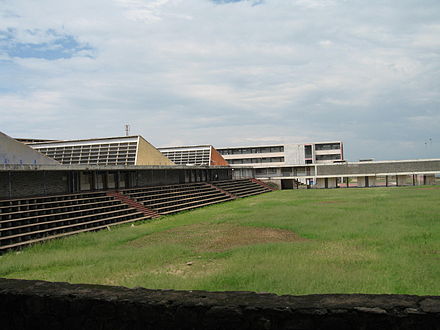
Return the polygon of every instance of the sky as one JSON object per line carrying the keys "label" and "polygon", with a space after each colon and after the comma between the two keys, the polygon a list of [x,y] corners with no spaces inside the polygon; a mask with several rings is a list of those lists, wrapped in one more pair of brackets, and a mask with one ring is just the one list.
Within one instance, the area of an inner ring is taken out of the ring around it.
{"label": "sky", "polygon": [[373,158],[377,160],[440,158],[440,0],[115,0],[80,0],[70,1],[48,0],[0,0],[0,131],[14,137],[61,139],[125,136],[124,125],[129,123],[131,135],[140,134],[157,147],[178,145],[211,144],[216,147],[340,140],[344,142],[345,159]]}

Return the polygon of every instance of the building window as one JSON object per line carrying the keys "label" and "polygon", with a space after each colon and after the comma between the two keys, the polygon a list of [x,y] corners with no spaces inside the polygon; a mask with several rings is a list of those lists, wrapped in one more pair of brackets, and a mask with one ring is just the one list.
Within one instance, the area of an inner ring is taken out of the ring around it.
{"label": "building window", "polygon": [[319,151],[322,150],[338,150],[342,147],[340,147],[340,143],[326,143],[322,144],[316,144],[315,146],[315,150]]}
{"label": "building window", "polygon": [[341,155],[339,154],[331,154],[329,155],[316,155],[316,159],[317,161],[322,160],[339,160],[341,159]]}

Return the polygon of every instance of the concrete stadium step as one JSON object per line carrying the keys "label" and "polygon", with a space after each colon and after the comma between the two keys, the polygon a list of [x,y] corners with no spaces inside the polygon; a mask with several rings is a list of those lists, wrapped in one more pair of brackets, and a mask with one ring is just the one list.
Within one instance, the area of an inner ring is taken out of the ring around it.
{"label": "concrete stadium step", "polygon": [[0,201],[0,251],[86,231],[91,231],[106,228],[111,225],[149,219],[162,215],[169,214],[232,200],[238,197],[244,197],[260,194],[271,190],[267,187],[251,180],[244,179],[242,180],[233,180],[217,181],[209,183],[203,182],[139,188],[124,189],[116,191],[98,192],[36,197],[31,198]]}
{"label": "concrete stadium step", "polygon": [[154,217],[159,217],[159,216],[156,212],[149,208],[145,207],[145,205],[141,204],[127,196],[123,195],[120,193],[116,191],[110,191],[112,192],[107,192],[107,195],[113,197],[143,213],[144,215]]}
{"label": "concrete stadium step", "polygon": [[8,206],[23,206],[29,204],[48,203],[46,202],[61,201],[81,198],[94,197],[105,196],[105,192],[91,192],[89,193],[83,193],[67,194],[59,195],[41,196],[25,198],[5,200],[0,200],[0,208]]}
{"label": "concrete stadium step", "polygon": [[20,218],[0,221],[0,228],[5,228],[8,224],[27,223],[31,223],[40,221],[44,221],[44,219],[49,220],[67,219],[71,217],[74,217],[82,215],[94,214],[102,212],[106,210],[116,210],[129,207],[119,201],[113,201],[113,204],[107,205],[102,205],[91,208],[86,208],[81,210],[77,210],[69,212],[64,212],[34,216]]}
{"label": "concrete stadium step", "polygon": [[223,190],[232,194],[238,197],[245,197],[259,194],[267,192],[272,191],[269,187],[266,187],[258,183],[248,179],[243,179],[241,180],[234,180],[220,181],[212,182],[213,185],[218,187]]}
{"label": "concrete stadium step", "polygon": [[49,221],[36,223],[20,226],[5,228],[0,229],[0,243],[2,240],[9,239],[29,235],[33,235],[41,232],[45,232],[53,230],[58,230],[63,228],[63,226],[69,226],[82,225],[92,220],[97,221],[103,219],[126,215],[135,214],[137,211],[133,209],[122,209],[115,211],[110,211],[84,216],[74,218],[64,219],[60,219]]}
{"label": "concrete stadium step", "polygon": [[236,199],[237,197],[237,196],[231,193],[226,191],[226,190],[221,189],[221,188],[216,186],[211,183],[206,183],[208,184],[215,189],[220,191],[225,194],[229,196],[233,199]]}
{"label": "concrete stadium step", "polygon": [[202,187],[198,189],[193,189],[183,190],[168,192],[164,192],[160,194],[147,194],[139,195],[135,197],[132,195],[128,195],[135,200],[145,202],[151,200],[161,199],[166,198],[172,198],[176,196],[193,193],[198,193],[210,191],[212,189],[209,187]]}
{"label": "concrete stadium step", "polygon": [[194,201],[194,202],[208,198],[220,197],[223,197],[228,196],[220,192],[214,192],[210,194],[203,194],[196,196],[192,196],[185,198],[181,198],[177,200],[169,201],[164,201],[152,204],[147,205],[157,210],[163,207],[183,204],[187,202]]}
{"label": "concrete stadium step", "polygon": [[[81,233],[91,231],[95,231],[109,228],[111,226],[119,225],[133,222],[147,220],[151,217],[139,217],[131,219],[123,220],[119,220],[115,222],[109,222],[105,224],[101,224],[87,228],[66,232],[59,234],[38,238],[10,244],[6,245],[0,245],[0,251],[6,251],[12,249],[18,248],[36,243],[42,242],[47,240],[61,238],[67,236]],[[108,221],[112,221],[112,219],[108,219]]]}
{"label": "concrete stadium step", "polygon": [[134,194],[138,192],[143,193],[150,193],[148,194],[160,193],[164,191],[164,190],[169,191],[171,191],[183,189],[188,189],[192,188],[196,189],[200,187],[205,186],[205,182],[199,182],[195,183],[189,183],[181,184],[167,185],[155,186],[139,188],[134,188],[118,190],[125,195],[130,195]]}
{"label": "concrete stadium step", "polygon": [[37,217],[41,216],[57,214],[71,211],[84,210],[98,207],[103,206],[108,206],[118,204],[119,201],[115,200],[112,198],[106,198],[96,201],[92,201],[92,199],[90,203],[79,204],[75,204],[67,206],[62,206],[50,208],[46,208],[36,209],[26,211],[18,212],[4,213],[0,214],[0,223],[5,220],[10,220],[27,217]]}
{"label": "concrete stadium step", "polygon": [[160,214],[167,214],[176,212],[205,205],[224,201],[231,200],[231,196],[227,193],[205,182],[198,183],[174,185],[167,186],[153,187],[132,190],[124,190],[120,192],[139,203],[141,203],[147,207],[154,210]]}
{"label": "concrete stadium step", "polygon": [[253,182],[258,184],[271,190],[272,191],[274,191],[279,190],[277,188],[270,186],[264,182],[260,180],[253,178],[249,179]]}
{"label": "concrete stadium step", "polygon": [[113,199],[105,195],[94,197],[83,197],[81,194],[81,198],[60,200],[61,201],[52,201],[41,203],[43,202],[37,203],[30,203],[14,205],[4,206],[0,206],[0,216],[1,216],[7,213],[20,212],[30,211],[35,210],[65,206],[76,205],[81,204],[85,204],[91,201],[96,201],[100,200],[104,201]]}
{"label": "concrete stadium step", "polygon": [[170,202],[184,200],[182,199],[191,198],[196,198],[200,196],[207,196],[215,193],[219,193],[223,194],[223,193],[217,190],[210,190],[208,191],[194,192],[184,193],[170,197],[171,196],[166,196],[162,197],[158,196],[154,199],[143,200],[139,201],[148,206],[153,205]]}
{"label": "concrete stadium step", "polygon": [[160,209],[155,209],[159,211],[159,213],[164,215],[178,212],[191,209],[198,208],[209,205],[215,204],[232,200],[233,199],[229,196],[218,196],[220,197],[206,199],[197,201],[189,202],[182,204],[178,204],[168,207],[164,207]]}

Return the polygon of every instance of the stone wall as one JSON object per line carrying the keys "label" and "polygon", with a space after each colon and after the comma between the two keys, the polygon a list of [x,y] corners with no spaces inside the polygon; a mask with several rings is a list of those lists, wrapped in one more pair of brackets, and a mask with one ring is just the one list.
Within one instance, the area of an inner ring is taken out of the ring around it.
{"label": "stone wall", "polygon": [[94,285],[73,285],[65,283],[0,279],[0,317],[2,329],[154,329],[342,329],[440,329],[440,296],[383,295],[331,295],[281,296],[248,292],[217,292],[132,289]]}
{"label": "stone wall", "polygon": [[68,192],[68,172],[60,171],[26,171],[24,172],[0,172],[0,199],[17,198],[30,196],[63,194]]}
{"label": "stone wall", "polygon": [[[0,171],[0,199],[7,199],[49,195],[64,194],[72,192],[69,187],[76,186],[75,192],[83,192],[89,190],[89,186],[84,190],[79,190],[78,184],[73,184],[71,175],[75,173],[88,172],[93,172],[89,171],[68,170],[64,171],[56,170],[30,170],[4,171]],[[210,181],[217,175],[217,180],[224,180],[231,179],[232,175],[231,169],[225,168],[216,168],[197,169],[175,169],[171,168],[163,169],[139,169],[127,171],[120,170],[120,175],[129,174],[131,187],[143,187],[161,185],[169,185],[190,182]],[[117,170],[92,170],[97,175],[108,175],[108,173],[115,174]],[[103,188],[95,186],[96,190]]]}

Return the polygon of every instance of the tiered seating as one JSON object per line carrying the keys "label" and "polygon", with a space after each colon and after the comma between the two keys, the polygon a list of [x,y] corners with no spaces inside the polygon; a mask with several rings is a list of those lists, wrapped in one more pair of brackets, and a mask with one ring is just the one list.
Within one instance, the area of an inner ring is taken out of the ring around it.
{"label": "tiered seating", "polygon": [[105,228],[112,225],[152,218],[111,196],[107,196],[105,192],[100,193],[93,193],[75,194],[19,199],[0,201],[0,250],[17,247],[49,239],[73,234],[81,232]]}
{"label": "tiered seating", "polygon": [[117,191],[99,192],[62,195],[0,201],[0,251],[50,239],[92,230],[102,229],[114,225],[152,218],[161,215],[173,213],[231,200],[236,198],[254,195],[270,191],[270,188],[255,180],[230,180],[228,181],[217,181],[210,183],[192,183],[129,189]]}
{"label": "tiered seating", "polygon": [[229,193],[234,195],[238,197],[245,197],[259,194],[271,191],[271,189],[263,184],[258,183],[257,181],[253,181],[248,179],[243,179],[241,180],[236,180],[218,181],[212,182],[212,184]]}
{"label": "tiered seating", "polygon": [[122,190],[120,192],[129,197],[137,202],[142,204],[148,208],[153,210],[160,214],[168,214],[226,201],[233,199],[230,195],[227,194],[207,183],[190,183],[188,184],[183,184],[152,187]]}

